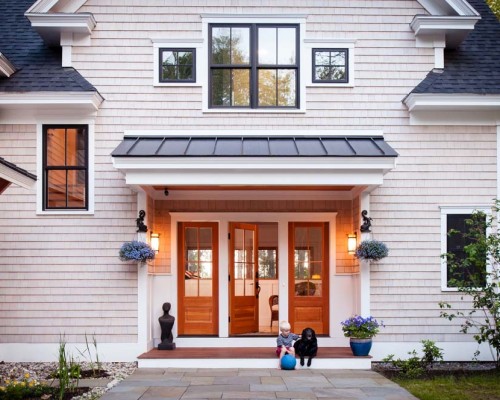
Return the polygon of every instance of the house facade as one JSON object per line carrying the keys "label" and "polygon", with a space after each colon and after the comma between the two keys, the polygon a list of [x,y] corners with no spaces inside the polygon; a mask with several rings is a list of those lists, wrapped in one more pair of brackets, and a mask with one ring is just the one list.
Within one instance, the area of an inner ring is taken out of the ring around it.
{"label": "house facade", "polygon": [[[96,337],[101,358],[114,361],[130,360],[158,345],[163,302],[169,302],[176,321],[173,332],[177,347],[273,346],[279,320],[290,320],[294,332],[311,325],[320,336],[320,346],[348,346],[339,323],[353,314],[372,315],[385,324],[371,352],[376,361],[391,353],[404,356],[424,339],[435,340],[448,360],[470,360],[478,347],[471,337],[459,333],[459,325],[440,318],[439,301],[460,302],[456,288],[450,287],[447,267],[439,255],[449,250],[446,231],[476,209],[488,211],[498,192],[498,143],[500,111],[499,24],[482,0],[392,1],[206,1],[82,1],[5,1],[1,3],[0,76],[0,157],[36,177],[36,188],[19,187],[13,179],[0,196],[1,302],[0,350],[4,361],[52,360],[61,339],[78,346],[88,335]],[[123,243],[134,240],[159,243],[155,260],[145,265],[120,261],[117,253]],[[350,246],[370,238],[386,242],[390,255],[377,263],[357,260]],[[278,309],[278,322],[271,316]]]}

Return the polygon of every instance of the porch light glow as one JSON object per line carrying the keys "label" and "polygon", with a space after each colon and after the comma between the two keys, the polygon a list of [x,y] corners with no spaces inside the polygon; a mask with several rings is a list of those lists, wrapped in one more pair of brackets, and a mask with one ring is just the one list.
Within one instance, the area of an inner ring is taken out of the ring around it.
{"label": "porch light glow", "polygon": [[159,251],[159,236],[161,236],[157,233],[151,233],[150,239],[151,241],[151,247],[157,254]]}
{"label": "porch light glow", "polygon": [[357,234],[355,233],[351,234],[348,234],[347,237],[347,249],[349,254],[354,254],[356,250],[357,246]]}

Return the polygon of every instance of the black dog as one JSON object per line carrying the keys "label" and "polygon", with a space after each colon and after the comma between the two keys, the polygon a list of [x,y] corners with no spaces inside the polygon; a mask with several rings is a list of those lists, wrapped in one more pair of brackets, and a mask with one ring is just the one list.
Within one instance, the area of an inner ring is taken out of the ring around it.
{"label": "black dog", "polygon": [[315,331],[311,328],[305,328],[302,332],[301,338],[297,340],[294,344],[295,352],[300,358],[300,362],[301,366],[304,366],[304,358],[308,356],[307,366],[309,367],[311,364],[312,358],[316,356],[318,348],[316,335]]}

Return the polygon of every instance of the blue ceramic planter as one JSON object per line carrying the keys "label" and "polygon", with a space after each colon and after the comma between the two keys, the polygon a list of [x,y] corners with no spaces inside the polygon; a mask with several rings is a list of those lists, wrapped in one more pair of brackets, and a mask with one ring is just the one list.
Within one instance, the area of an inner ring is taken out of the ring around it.
{"label": "blue ceramic planter", "polygon": [[368,356],[372,346],[372,339],[370,338],[366,339],[350,338],[350,345],[352,352],[354,356]]}

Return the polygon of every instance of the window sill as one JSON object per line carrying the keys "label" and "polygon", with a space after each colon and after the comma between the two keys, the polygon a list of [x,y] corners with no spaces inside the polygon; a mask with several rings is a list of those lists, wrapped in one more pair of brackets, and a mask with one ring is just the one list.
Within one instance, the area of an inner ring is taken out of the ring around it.
{"label": "window sill", "polygon": [[306,84],[306,87],[319,87],[338,88],[354,88],[354,84],[350,83],[310,83]]}
{"label": "window sill", "polygon": [[220,109],[205,109],[201,112],[211,114],[217,113],[224,114],[238,113],[255,114],[305,114],[307,110],[299,109]]}
{"label": "window sill", "polygon": [[202,85],[201,83],[191,82],[180,82],[164,83],[160,83],[156,82],[152,85],[155,87],[202,87]]}
{"label": "window sill", "polygon": [[45,216],[45,215],[49,216],[58,215],[72,215],[70,216],[79,215],[87,215],[92,216],[94,215],[94,211],[90,210],[45,210],[41,211],[37,210],[36,215],[41,216]]}

